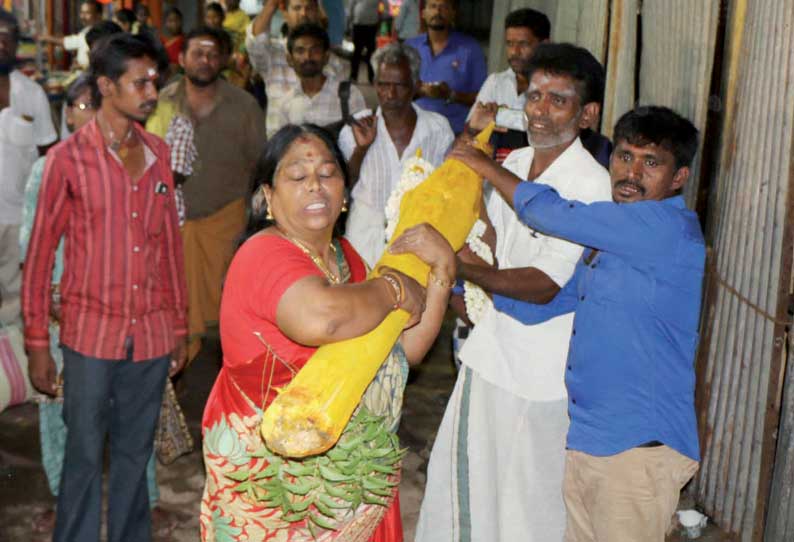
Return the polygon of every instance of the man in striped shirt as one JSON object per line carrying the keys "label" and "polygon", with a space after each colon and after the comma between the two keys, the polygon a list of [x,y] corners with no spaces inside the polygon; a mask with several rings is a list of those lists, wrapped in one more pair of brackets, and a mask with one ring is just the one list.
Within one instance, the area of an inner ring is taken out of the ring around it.
{"label": "man in striped shirt", "polygon": [[99,541],[104,440],[109,434],[110,452],[108,541],[150,540],[151,532],[145,470],[151,451],[166,377],[184,366],[186,347],[186,303],[182,251],[173,196],[174,188],[166,144],[139,126],[156,106],[156,52],[146,40],[120,33],[97,46],[90,55],[94,106],[99,108],[96,118],[49,152],[23,274],[22,302],[31,381],[43,393],[56,394],[55,368],[49,349],[48,324],[55,292],[50,292],[52,263],[60,237],[65,237],[65,261],[61,287],[61,344],[64,362],[63,379],[64,417],[68,430],[54,540]]}

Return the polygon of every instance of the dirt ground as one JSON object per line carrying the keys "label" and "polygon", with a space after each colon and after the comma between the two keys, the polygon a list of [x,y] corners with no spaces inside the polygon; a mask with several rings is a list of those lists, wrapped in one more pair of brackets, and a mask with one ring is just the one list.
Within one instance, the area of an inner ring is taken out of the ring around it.
{"label": "dirt ground", "polygon": [[[40,462],[37,407],[31,403],[7,410],[0,415],[0,541],[20,541],[43,542],[51,538],[47,535],[33,535],[31,526],[32,518],[54,504]],[[411,374],[405,397],[405,409],[400,433],[401,441],[410,451],[404,462],[404,475],[401,487],[402,514],[407,542],[412,541],[424,487],[427,462],[434,437],[455,379],[454,367],[450,361],[450,326],[447,325],[425,363]],[[198,540],[198,509],[205,477],[199,444],[196,451],[179,459],[167,468],[158,464],[158,478],[161,494],[161,506],[177,520],[174,529],[161,529],[154,538],[158,542],[192,542]],[[199,356],[178,385],[178,395],[196,442],[200,444],[200,422],[204,404],[220,366],[220,348],[217,338],[210,338]],[[716,542],[726,539],[711,526],[700,539],[705,542]],[[686,540],[676,535],[669,542]]]}

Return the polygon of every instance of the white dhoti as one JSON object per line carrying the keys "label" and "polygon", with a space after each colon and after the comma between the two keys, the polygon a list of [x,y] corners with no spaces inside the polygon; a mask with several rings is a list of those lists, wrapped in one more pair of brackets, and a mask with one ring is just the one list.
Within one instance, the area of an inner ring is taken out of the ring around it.
{"label": "white dhoti", "polygon": [[566,434],[568,429],[567,400],[530,401],[485,381],[474,371],[464,366],[459,375],[445,412],[430,458],[425,493],[421,508],[416,537],[416,542],[562,542],[565,530],[565,510],[562,495]]}

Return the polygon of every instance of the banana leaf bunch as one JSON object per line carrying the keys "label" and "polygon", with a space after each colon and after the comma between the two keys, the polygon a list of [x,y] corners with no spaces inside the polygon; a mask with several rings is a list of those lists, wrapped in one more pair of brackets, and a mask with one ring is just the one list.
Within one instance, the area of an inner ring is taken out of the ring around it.
{"label": "banana leaf bunch", "polygon": [[268,508],[280,509],[282,520],[287,524],[305,522],[313,536],[317,529],[336,530],[345,518],[356,512],[362,504],[388,506],[400,480],[400,463],[406,451],[400,448],[398,437],[386,427],[383,417],[372,415],[363,407],[351,420],[335,446],[323,454],[299,459],[288,459],[275,454],[263,446],[251,456],[266,459],[267,465],[263,470],[255,471],[244,470],[228,473],[227,477],[239,483],[234,490]]}

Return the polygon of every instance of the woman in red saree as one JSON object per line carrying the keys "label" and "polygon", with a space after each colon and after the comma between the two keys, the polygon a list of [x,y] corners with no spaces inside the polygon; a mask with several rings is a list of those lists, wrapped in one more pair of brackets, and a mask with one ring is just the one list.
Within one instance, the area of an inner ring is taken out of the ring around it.
{"label": "woman in red saree", "polygon": [[250,233],[256,232],[238,250],[227,273],[221,305],[220,329],[224,360],[222,368],[206,405],[203,422],[204,450],[207,479],[200,511],[202,541],[269,541],[402,542],[402,527],[396,490],[385,504],[362,504],[334,521],[335,530],[317,529],[306,520],[291,523],[282,519],[281,508],[267,508],[240,489],[235,474],[260,472],[267,464],[262,458],[264,445],[258,431],[262,412],[320,345],[359,336],[373,330],[397,305],[410,313],[411,318],[399,342],[381,367],[361,402],[370,412],[383,417],[387,428],[397,429],[409,362],[420,362],[440,330],[455,272],[455,256],[446,240],[428,224],[409,229],[395,244],[394,252],[411,252],[430,265],[432,275],[426,290],[409,277],[390,269],[383,277],[366,280],[367,271],[362,259],[346,240],[333,236],[336,222],[345,205],[346,168],[341,153],[326,132],[312,125],[284,127],[268,142],[256,167]]}
{"label": "woman in red saree", "polygon": [[183,17],[181,12],[177,7],[172,7],[167,12],[165,16],[165,28],[169,37],[162,36],[161,41],[164,47],[170,63],[174,69],[179,68],[179,54],[182,52],[184,43],[184,35],[182,27],[183,23]]}

